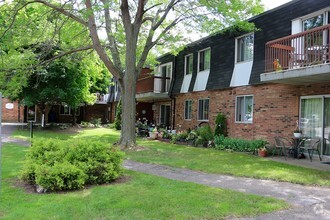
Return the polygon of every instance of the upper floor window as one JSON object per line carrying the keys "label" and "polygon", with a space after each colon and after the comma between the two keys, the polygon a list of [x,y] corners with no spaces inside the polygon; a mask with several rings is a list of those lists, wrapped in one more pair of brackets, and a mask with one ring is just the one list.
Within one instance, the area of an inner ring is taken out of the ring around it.
{"label": "upper floor window", "polygon": [[155,89],[154,87],[155,92],[168,92],[170,87],[171,78],[172,72],[172,64],[171,62],[169,63],[163,64],[158,67],[158,70],[155,76]]}
{"label": "upper floor window", "polygon": [[192,54],[188,54],[190,55],[185,56],[185,75],[192,74],[193,70],[193,56]]}
{"label": "upper floor window", "polygon": [[209,118],[209,99],[201,99],[200,101],[199,99],[198,106],[198,120],[208,120]]}
{"label": "upper floor window", "polygon": [[187,120],[191,120],[192,118],[192,100],[186,100],[185,103],[184,119]]}
{"label": "upper floor window", "polygon": [[254,34],[252,33],[239,38],[237,38],[237,52],[236,50],[237,58],[237,62],[240,62],[253,60],[254,42]]}
{"label": "upper floor window", "polygon": [[253,119],[253,96],[251,95],[247,96],[240,96],[236,97],[236,122],[239,122],[252,123]]}
{"label": "upper floor window", "polygon": [[306,19],[302,21],[303,29],[303,31],[306,31],[314,28],[319,27],[324,25],[324,14],[320,14],[315,16],[314,16]]}
{"label": "upper floor window", "polygon": [[198,72],[199,72],[210,69],[211,52],[210,48],[206,49],[205,49],[201,51],[199,51],[198,56],[199,63],[198,68]]}

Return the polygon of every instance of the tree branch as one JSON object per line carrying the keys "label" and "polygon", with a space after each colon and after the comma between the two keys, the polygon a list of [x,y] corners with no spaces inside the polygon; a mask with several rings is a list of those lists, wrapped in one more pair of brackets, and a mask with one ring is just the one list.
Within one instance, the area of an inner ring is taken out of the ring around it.
{"label": "tree branch", "polygon": [[34,0],[27,3],[40,3],[45,5],[53,9],[70,18],[87,27],[88,27],[88,22],[69,12],[63,8],[48,2],[43,0]]}
{"label": "tree branch", "polygon": [[107,68],[112,74],[114,76],[118,79],[122,78],[123,74],[121,70],[115,67],[112,61],[111,61],[103,47],[101,45],[100,40],[98,34],[97,35],[96,23],[92,7],[91,0],[86,0],[85,2],[86,8],[90,13],[89,17],[88,26],[90,32],[90,36],[92,40],[93,44],[93,48],[95,49],[98,54],[100,58],[104,63]]}
{"label": "tree branch", "polygon": [[111,24],[110,10],[109,6],[106,1],[107,0],[101,0],[104,6],[104,11],[106,30],[107,36],[110,44],[109,46],[113,60],[114,64],[119,68],[122,68],[122,64],[120,59],[120,55],[118,49],[117,44],[113,35]]}

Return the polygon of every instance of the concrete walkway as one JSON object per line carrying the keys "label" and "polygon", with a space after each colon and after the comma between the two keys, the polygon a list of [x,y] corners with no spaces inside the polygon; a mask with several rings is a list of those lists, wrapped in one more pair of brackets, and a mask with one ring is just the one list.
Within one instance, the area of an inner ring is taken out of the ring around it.
{"label": "concrete walkway", "polygon": [[248,219],[288,219],[292,220],[297,219],[330,219],[330,188],[314,187],[309,187],[296,184],[266,180],[261,180],[221,175],[209,174],[201,172],[159,165],[146,164],[127,160],[124,163],[124,167],[127,169],[150,174],[163,177],[170,179],[196,183],[212,187],[222,188],[264,196],[267,196],[282,199],[292,205],[292,209],[272,213],[256,217],[257,218],[245,218]]}
{"label": "concrete walkway", "polygon": [[22,125],[20,124],[3,124],[2,128],[1,129],[1,142],[4,143],[15,143],[24,146],[30,146],[30,142],[28,142],[24,140],[10,137],[12,134],[17,128],[17,126]]}
{"label": "concrete walkway", "polygon": [[[127,169],[180,181],[191,182],[208,186],[213,187],[229,189],[246,193],[272,197],[284,200],[290,204],[291,204],[292,208],[285,210],[263,215],[253,218],[243,218],[246,219],[250,219],[275,220],[273,219],[288,220],[312,219],[319,220],[330,220],[330,188],[314,187],[305,186],[283,182],[279,182],[268,180],[261,180],[249,178],[236,177],[224,175],[209,174],[201,172],[184,169],[176,168],[160,165],[147,164],[126,160],[123,165]],[[29,142],[9,137],[16,128],[16,126],[10,125],[4,125],[2,128],[2,142],[14,142],[25,146],[29,146]]]}

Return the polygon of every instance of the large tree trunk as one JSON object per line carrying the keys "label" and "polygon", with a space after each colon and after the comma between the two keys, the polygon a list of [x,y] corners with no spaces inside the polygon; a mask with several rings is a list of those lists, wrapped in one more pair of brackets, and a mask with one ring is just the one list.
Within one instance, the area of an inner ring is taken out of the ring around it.
{"label": "large tree trunk", "polygon": [[136,146],[136,131],[135,127],[136,117],[136,103],[135,99],[136,89],[136,79],[134,72],[132,73],[126,73],[123,82],[123,89],[121,94],[122,106],[122,120],[121,137],[119,143],[119,144],[122,149],[133,148]]}

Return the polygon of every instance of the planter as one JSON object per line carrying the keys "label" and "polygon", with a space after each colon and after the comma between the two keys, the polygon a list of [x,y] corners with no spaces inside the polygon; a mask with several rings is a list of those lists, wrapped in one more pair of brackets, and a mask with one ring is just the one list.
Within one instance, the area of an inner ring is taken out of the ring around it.
{"label": "planter", "polygon": [[300,138],[302,134],[300,133],[293,133],[295,138]]}
{"label": "planter", "polygon": [[267,157],[267,151],[263,150],[258,150],[258,156],[263,157]]}
{"label": "planter", "polygon": [[149,135],[150,139],[155,139],[153,140],[157,139],[158,133],[159,132],[149,132]]}

